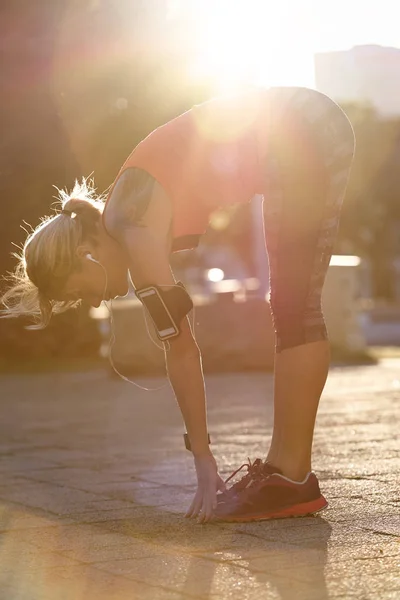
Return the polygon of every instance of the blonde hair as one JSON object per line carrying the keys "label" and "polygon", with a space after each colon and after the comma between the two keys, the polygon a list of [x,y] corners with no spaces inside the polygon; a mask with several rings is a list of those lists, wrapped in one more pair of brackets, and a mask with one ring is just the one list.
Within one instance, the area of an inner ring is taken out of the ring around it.
{"label": "blonde hair", "polygon": [[96,237],[96,227],[104,207],[104,198],[100,196],[96,197],[96,191],[91,180],[83,178],[81,182],[76,181],[72,191],[58,190],[58,208],[63,210],[55,215],[42,218],[40,223],[28,236],[20,254],[13,254],[19,260],[16,269],[5,278],[11,284],[0,300],[5,309],[1,311],[0,316],[4,318],[23,316],[32,316],[36,324],[30,327],[38,330],[47,326],[53,313],[59,313],[78,305],[80,301],[51,299],[52,292],[61,291],[71,273],[80,266],[76,254],[77,247],[85,240]]}

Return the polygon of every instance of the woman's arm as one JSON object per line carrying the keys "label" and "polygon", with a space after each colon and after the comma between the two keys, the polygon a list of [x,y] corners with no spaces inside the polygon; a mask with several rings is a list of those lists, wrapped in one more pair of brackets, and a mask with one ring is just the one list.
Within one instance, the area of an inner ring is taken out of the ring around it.
{"label": "woman's arm", "polygon": [[[205,389],[202,368],[201,355],[190,327],[189,321],[186,316],[181,323],[181,332],[178,337],[169,339],[170,349],[165,351],[168,375],[182,414],[190,440],[198,479],[198,490],[186,516],[193,517],[199,516],[200,521],[205,522],[212,518],[213,510],[216,506],[216,494],[218,490],[223,490],[225,486],[217,471],[217,465],[208,444]],[[147,228],[125,229],[124,242],[130,258],[130,270],[133,282],[137,288],[149,285],[157,285],[166,289],[175,283],[165,252],[164,246],[155,238]]]}
{"label": "woman's arm", "polygon": [[[200,352],[191,330],[188,317],[184,317],[181,323],[181,332],[179,336],[169,340],[169,350],[165,349],[165,355],[168,375],[179,405],[191,443],[192,451],[195,456],[209,453],[207,433],[206,402],[203,373]],[[123,243],[129,254],[129,264],[132,281],[136,289],[150,285],[157,285],[167,290],[176,283],[170,268],[164,245],[155,237],[147,227],[126,229],[123,233]]]}
{"label": "woman's arm", "polygon": [[[215,461],[208,444],[205,389],[200,352],[190,327],[189,318],[185,317],[181,323],[181,332],[179,336],[169,340],[169,350],[165,350],[166,363],[169,378],[181,411],[189,437],[197,471],[199,486],[197,493],[186,516],[196,516],[201,512],[200,520],[205,521],[211,518],[216,499],[217,489],[224,489],[224,485],[218,474]],[[157,285],[165,290],[176,284],[169,264],[168,245],[159,235],[159,229],[155,234],[150,226],[128,226],[126,220],[121,219],[121,211],[118,211],[118,218],[114,218],[118,203],[107,208],[106,226],[108,231],[125,249],[129,257],[129,269],[134,286],[138,289],[150,285]]]}

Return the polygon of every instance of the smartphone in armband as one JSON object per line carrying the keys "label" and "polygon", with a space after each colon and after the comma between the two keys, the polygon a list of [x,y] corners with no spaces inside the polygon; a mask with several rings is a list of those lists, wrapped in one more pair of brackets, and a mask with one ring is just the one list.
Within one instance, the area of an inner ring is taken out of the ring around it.
{"label": "smartphone in armband", "polygon": [[178,336],[180,332],[180,330],[167,307],[157,287],[151,286],[136,291],[136,295],[145,307],[151,317],[155,327],[158,338],[162,341],[166,341],[170,338]]}

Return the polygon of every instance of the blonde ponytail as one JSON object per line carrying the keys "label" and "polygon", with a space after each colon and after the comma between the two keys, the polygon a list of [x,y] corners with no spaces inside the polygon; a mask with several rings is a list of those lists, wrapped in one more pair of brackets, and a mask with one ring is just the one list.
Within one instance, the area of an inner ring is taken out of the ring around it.
{"label": "blonde ponytail", "polygon": [[8,289],[0,298],[0,302],[5,308],[0,313],[1,318],[8,318],[22,316],[31,316],[36,323],[32,328],[44,328],[49,322],[52,314],[63,312],[69,308],[78,305],[79,301],[62,301],[52,299],[52,293],[62,290],[68,278],[77,266],[76,249],[85,240],[95,238],[97,225],[104,207],[104,198],[96,196],[92,181],[84,179],[79,183],[77,180],[70,194],[63,190],[58,190],[58,201],[57,214],[43,218],[38,226],[26,239],[21,254],[14,254],[18,261],[15,271],[5,278],[9,285]]}

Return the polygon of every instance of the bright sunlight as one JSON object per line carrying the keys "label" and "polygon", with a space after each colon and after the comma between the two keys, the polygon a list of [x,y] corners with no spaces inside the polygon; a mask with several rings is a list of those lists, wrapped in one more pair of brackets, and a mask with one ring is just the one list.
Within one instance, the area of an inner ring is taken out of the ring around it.
{"label": "bright sunlight", "polygon": [[356,45],[371,44],[390,45],[400,48],[400,40],[393,0],[381,0],[368,3],[363,0],[301,0],[202,0],[168,0],[170,18],[176,18],[185,13],[186,37],[190,42],[194,57],[189,74],[195,81],[212,81],[213,87],[219,91],[230,90],[242,84],[256,83],[267,87],[273,85],[294,85],[315,87],[314,64],[314,54],[318,52],[346,50]]}
{"label": "bright sunlight", "polygon": [[190,75],[197,80],[211,78],[216,82],[219,90],[229,90],[243,83],[257,83],[264,86],[277,85],[314,85],[313,55],[308,36],[304,36],[304,27],[309,26],[304,18],[303,25],[300,32],[295,10],[293,10],[296,0],[272,3],[266,0],[250,0],[246,2],[231,0],[193,0],[191,4],[196,52],[196,57]]}

